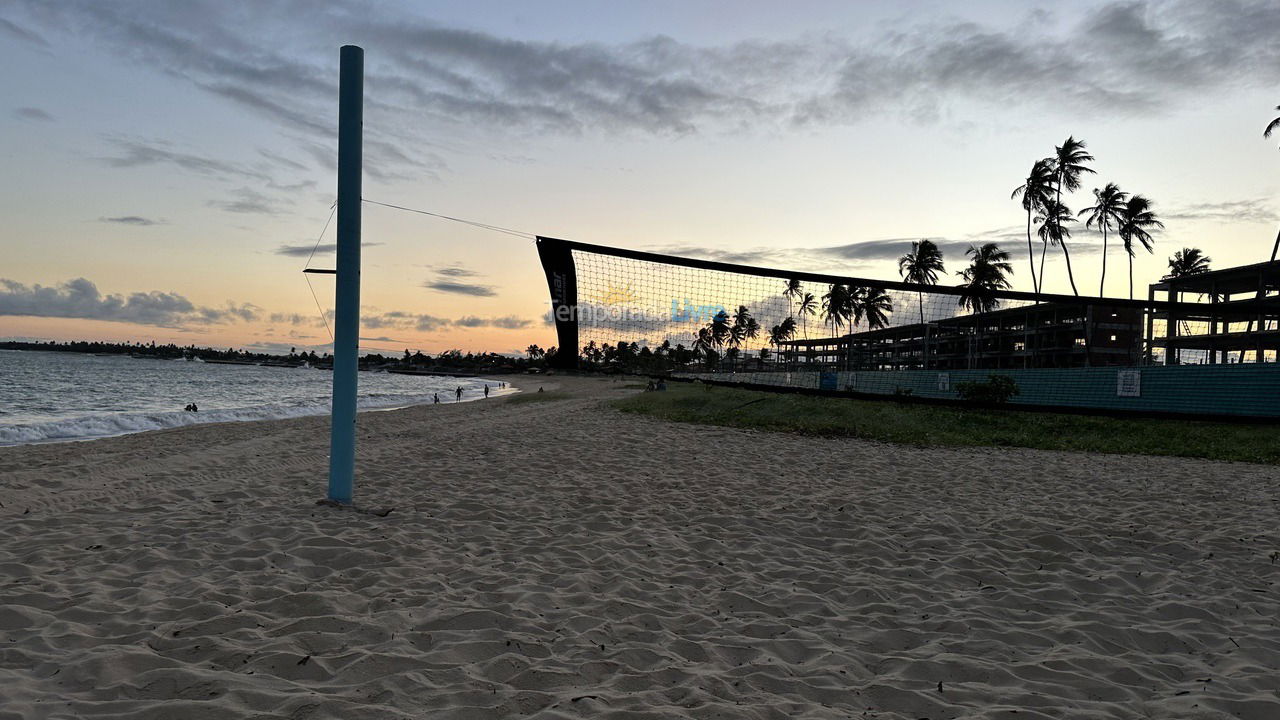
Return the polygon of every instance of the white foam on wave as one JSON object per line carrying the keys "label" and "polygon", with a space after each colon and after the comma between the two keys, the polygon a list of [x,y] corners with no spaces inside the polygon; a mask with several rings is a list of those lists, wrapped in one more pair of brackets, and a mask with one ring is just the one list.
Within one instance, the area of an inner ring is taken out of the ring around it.
{"label": "white foam on wave", "polygon": [[[287,406],[274,405],[213,410],[162,412],[118,413],[76,417],[41,423],[0,425],[0,446],[95,439],[200,424],[281,419],[329,414],[329,403],[320,404]],[[432,403],[432,395],[404,395],[385,393],[371,393],[366,397],[359,398],[357,404],[360,411],[387,410]],[[463,402],[481,399],[479,395],[471,397],[464,396]]]}

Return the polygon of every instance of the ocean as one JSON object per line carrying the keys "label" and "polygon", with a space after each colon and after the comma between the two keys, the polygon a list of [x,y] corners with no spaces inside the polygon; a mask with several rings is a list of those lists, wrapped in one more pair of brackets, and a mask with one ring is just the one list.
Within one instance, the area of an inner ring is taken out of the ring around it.
{"label": "ocean", "polygon": [[[332,373],[326,370],[236,365],[73,353],[0,350],[0,445],[91,439],[203,423],[273,419],[326,414],[330,411]],[[482,399],[484,384],[489,384],[492,396],[514,391],[498,391],[496,381],[483,379],[401,375],[381,372],[360,372],[358,402],[360,410],[386,409],[430,402],[437,391],[442,402],[453,402],[456,387],[464,388],[463,402]],[[199,412],[185,412],[187,403],[196,403]]]}

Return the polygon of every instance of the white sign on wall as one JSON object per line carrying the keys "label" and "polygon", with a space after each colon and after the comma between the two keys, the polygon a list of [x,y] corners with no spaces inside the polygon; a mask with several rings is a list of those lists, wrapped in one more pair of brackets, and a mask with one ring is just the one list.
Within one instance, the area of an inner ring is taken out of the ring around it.
{"label": "white sign on wall", "polygon": [[1117,372],[1117,388],[1116,393],[1118,397],[1141,397],[1141,372],[1138,370],[1121,370]]}
{"label": "white sign on wall", "polygon": [[937,376],[937,390],[942,391],[949,391],[950,387],[949,378],[949,373],[939,373]]}

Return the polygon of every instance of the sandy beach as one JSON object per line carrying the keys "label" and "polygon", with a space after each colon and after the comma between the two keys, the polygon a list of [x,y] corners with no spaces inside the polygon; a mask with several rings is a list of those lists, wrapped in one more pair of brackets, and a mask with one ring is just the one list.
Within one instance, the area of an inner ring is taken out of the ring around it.
{"label": "sandy beach", "polygon": [[609,380],[547,378],[519,384],[572,396],[551,402],[488,401],[361,414],[357,502],[368,508],[394,508],[385,517],[320,506],[327,465],[327,417],[201,426],[87,442],[0,448],[0,720],[43,718],[883,718],[1242,718],[1280,718],[1280,499],[1275,468],[1169,458],[1088,455],[1015,449],[929,449],[658,422],[612,410],[605,400],[633,391]]}

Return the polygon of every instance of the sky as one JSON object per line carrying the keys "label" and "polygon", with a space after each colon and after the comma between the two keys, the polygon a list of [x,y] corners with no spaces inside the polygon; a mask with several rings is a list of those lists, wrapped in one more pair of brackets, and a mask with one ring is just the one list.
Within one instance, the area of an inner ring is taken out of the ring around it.
{"label": "sky", "polygon": [[[1139,293],[1160,277],[1175,249],[1199,246],[1218,268],[1267,260],[1276,234],[1280,137],[1261,137],[1280,103],[1280,5],[1270,0],[1183,2],[542,2],[183,2],[0,0],[0,216],[0,338],[136,340],[272,351],[330,348],[323,310],[333,308],[332,276],[301,274],[302,267],[333,267],[333,227],[322,234],[335,199],[338,48],[357,43],[366,52],[364,197],[540,235],[757,265],[897,279],[896,259],[918,238],[941,245],[954,284],[968,245],[995,241],[1014,255],[1014,288],[1027,290],[1025,212],[1010,195],[1035,161],[1071,135],[1085,140],[1097,171],[1066,204],[1082,209],[1106,181],[1150,197],[1166,227],[1133,265]],[[364,205],[361,345],[366,352],[451,349],[519,353],[529,344],[554,345],[546,287],[532,240],[374,205]],[[1083,294],[1098,291],[1102,236],[1079,225],[1071,242],[1073,266]],[[1105,294],[1126,296],[1125,258],[1112,244]],[[1062,259],[1050,257],[1045,291],[1070,292]]]}

